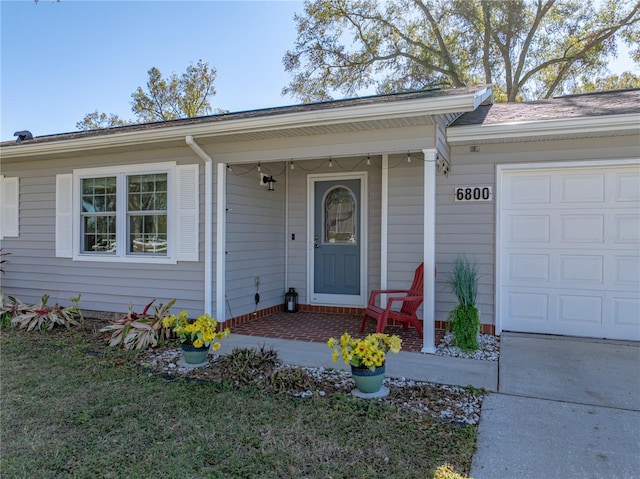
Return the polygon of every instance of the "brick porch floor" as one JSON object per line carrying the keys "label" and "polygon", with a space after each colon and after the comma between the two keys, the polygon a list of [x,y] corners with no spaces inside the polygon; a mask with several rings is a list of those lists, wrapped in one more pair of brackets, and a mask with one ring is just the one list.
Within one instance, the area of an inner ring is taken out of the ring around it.
{"label": "brick porch floor", "polygon": [[[362,317],[358,315],[353,315],[307,312],[290,313],[282,312],[277,312],[272,314],[250,320],[244,323],[235,325],[231,328],[232,334],[236,334],[293,340],[325,343],[331,337],[339,338],[345,331],[355,337],[362,337],[369,333],[375,332],[375,320],[370,317],[364,333],[360,333],[360,328]],[[423,342],[413,327],[406,331],[400,326],[387,326],[384,333],[400,335],[402,342],[402,351],[421,352]]]}

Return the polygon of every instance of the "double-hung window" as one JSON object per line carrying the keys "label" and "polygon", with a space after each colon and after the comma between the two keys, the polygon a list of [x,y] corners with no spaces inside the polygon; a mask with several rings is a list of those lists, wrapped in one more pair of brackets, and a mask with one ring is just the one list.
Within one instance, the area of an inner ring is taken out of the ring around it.
{"label": "double-hung window", "polygon": [[174,263],[179,260],[198,261],[198,165],[177,166],[172,162],[156,164],[74,170],[71,175],[58,175],[56,197],[56,249],[58,257],[71,257],[76,260],[146,262]]}

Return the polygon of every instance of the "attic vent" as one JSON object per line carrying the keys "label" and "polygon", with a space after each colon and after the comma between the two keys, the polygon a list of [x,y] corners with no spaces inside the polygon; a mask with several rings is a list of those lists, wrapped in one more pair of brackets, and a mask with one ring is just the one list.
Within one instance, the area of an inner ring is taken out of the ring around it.
{"label": "attic vent", "polygon": [[31,132],[27,130],[22,130],[24,131],[18,131],[14,133],[14,136],[17,136],[16,143],[21,143],[22,141],[29,140],[33,139],[33,136]]}

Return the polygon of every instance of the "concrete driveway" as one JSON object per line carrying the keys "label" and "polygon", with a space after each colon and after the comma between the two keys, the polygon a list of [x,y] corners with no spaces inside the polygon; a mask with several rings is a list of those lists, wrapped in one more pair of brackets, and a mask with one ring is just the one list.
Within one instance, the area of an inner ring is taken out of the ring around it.
{"label": "concrete driveway", "polygon": [[498,479],[558,477],[567,478],[640,478],[640,347],[638,343],[504,333],[501,340],[498,382],[498,392],[484,399],[478,434],[477,451],[473,458],[471,476],[475,479]]}

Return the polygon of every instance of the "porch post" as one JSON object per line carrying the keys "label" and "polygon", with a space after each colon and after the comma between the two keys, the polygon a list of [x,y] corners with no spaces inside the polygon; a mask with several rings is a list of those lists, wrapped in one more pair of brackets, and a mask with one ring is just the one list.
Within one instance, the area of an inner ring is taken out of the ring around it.
{"label": "porch post", "polygon": [[219,322],[223,322],[227,319],[225,313],[226,277],[226,199],[227,165],[224,163],[217,163],[217,172],[216,213],[216,318]]}
{"label": "porch post", "polygon": [[[382,154],[381,175],[382,173],[381,186],[381,235],[380,242],[381,246],[380,257],[380,289],[387,289],[388,275],[388,216],[389,194],[389,177],[388,154]],[[382,295],[380,304],[386,304],[387,300],[386,295]]]}
{"label": "porch post", "polygon": [[436,169],[437,149],[424,149],[424,189],[423,193],[424,203],[423,207],[424,221],[424,250],[423,254],[424,266],[424,288],[423,319],[423,353],[435,353],[435,277],[434,273],[435,269],[435,209],[436,187]]}

